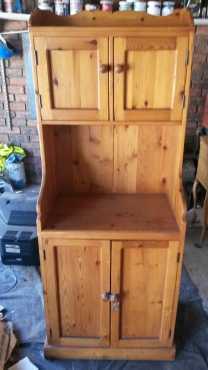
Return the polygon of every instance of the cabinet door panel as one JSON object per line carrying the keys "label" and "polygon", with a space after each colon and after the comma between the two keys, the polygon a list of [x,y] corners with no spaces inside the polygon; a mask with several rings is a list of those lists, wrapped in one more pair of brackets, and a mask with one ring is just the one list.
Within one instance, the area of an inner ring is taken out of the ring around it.
{"label": "cabinet door panel", "polygon": [[46,257],[44,270],[46,275],[47,309],[51,334],[48,342],[59,344],[74,346],[99,346],[103,347],[109,345],[109,302],[101,300],[101,293],[110,291],[110,242],[104,241],[96,241],[84,240],[80,241],[66,240],[49,240],[45,247],[45,255]]}
{"label": "cabinet door panel", "polygon": [[[37,54],[37,63],[38,86],[41,97],[41,116],[43,120],[86,120],[108,120],[108,38],[102,38],[93,39],[87,38],[63,38],[65,37],[57,38],[51,37],[45,38],[37,37],[35,40],[35,47]],[[103,63],[105,67],[102,71],[100,67]]]}
{"label": "cabinet door panel", "polygon": [[188,37],[168,37],[145,37],[143,38],[114,38],[114,62],[115,66],[114,70],[115,120],[139,120],[166,121],[175,120],[181,120],[184,101],[184,93],[186,74],[186,61],[188,50]]}
{"label": "cabinet door panel", "polygon": [[146,241],[144,242],[134,241],[115,242],[112,243],[112,293],[120,294],[120,304],[118,308],[112,306],[111,337],[113,347],[146,347],[168,345],[171,325],[171,319],[175,288],[177,269],[177,262],[178,242],[158,242]]}

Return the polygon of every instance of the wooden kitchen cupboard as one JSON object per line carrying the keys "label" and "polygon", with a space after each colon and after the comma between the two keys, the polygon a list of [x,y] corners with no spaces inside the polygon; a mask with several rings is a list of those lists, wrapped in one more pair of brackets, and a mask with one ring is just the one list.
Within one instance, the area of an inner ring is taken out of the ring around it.
{"label": "wooden kitchen cupboard", "polygon": [[182,163],[190,78],[194,28],[191,16],[187,10],[176,10],[172,16],[157,17],[135,12],[85,12],[69,17],[58,17],[50,13],[37,11],[30,18],[30,35],[32,47],[43,174],[41,190],[38,205],[38,227],[47,329],[46,356],[63,358],[130,359],[173,359],[175,355],[174,334],[182,261],[186,220],[186,210],[182,185]]}

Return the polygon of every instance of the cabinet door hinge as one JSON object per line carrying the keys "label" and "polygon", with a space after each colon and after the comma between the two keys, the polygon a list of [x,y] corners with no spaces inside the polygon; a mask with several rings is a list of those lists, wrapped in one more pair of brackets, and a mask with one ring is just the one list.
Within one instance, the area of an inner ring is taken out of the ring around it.
{"label": "cabinet door hinge", "polygon": [[172,334],[172,330],[170,328],[169,333],[169,338],[170,338]]}
{"label": "cabinet door hinge", "polygon": [[189,49],[188,49],[186,54],[185,65],[187,66],[189,63]]}
{"label": "cabinet door hinge", "polygon": [[186,98],[185,93],[182,98],[183,99],[182,102],[183,110],[185,108],[186,102]]}
{"label": "cabinet door hinge", "polygon": [[177,264],[178,262],[179,264],[180,260],[181,255],[179,251],[177,254]]}
{"label": "cabinet door hinge", "polygon": [[49,332],[50,337],[52,337],[52,329],[50,327]]}
{"label": "cabinet door hinge", "polygon": [[39,102],[41,109],[43,107],[42,102],[42,97],[39,93]]}
{"label": "cabinet door hinge", "polygon": [[43,251],[43,259],[46,260],[46,253],[44,248]]}
{"label": "cabinet door hinge", "polygon": [[35,51],[35,62],[37,66],[38,64],[38,54],[36,49]]}

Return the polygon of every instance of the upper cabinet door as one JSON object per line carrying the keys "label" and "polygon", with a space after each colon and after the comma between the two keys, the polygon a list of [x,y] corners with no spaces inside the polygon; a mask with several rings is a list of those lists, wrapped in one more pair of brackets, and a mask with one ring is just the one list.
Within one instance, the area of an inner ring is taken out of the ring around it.
{"label": "upper cabinet door", "polygon": [[116,241],[112,243],[112,252],[111,291],[115,296],[115,302],[112,303],[111,330],[111,343],[113,347],[121,348],[136,347],[157,347],[171,344],[171,338],[172,316],[174,304],[175,291],[177,271],[177,265],[178,242],[128,241]]}
{"label": "upper cabinet door", "polygon": [[119,37],[114,39],[114,112],[116,120],[137,121],[177,121],[181,120],[184,103],[184,94],[186,75],[186,68],[188,52],[188,37],[161,37],[137,37],[121,38]]}
{"label": "upper cabinet door", "polygon": [[43,248],[43,271],[46,295],[48,322],[48,340],[50,344],[86,347],[109,347],[109,338],[110,312],[109,301],[101,299],[104,294],[110,291],[110,241],[102,241],[55,239],[49,240],[45,240]]}
{"label": "upper cabinet door", "polygon": [[65,120],[70,121],[85,120],[83,121],[98,120],[108,120],[108,76],[109,72],[108,57],[108,38],[98,38],[72,37],[36,37],[35,44],[38,82],[38,86],[40,97],[40,107],[42,120],[53,120],[60,121]]}

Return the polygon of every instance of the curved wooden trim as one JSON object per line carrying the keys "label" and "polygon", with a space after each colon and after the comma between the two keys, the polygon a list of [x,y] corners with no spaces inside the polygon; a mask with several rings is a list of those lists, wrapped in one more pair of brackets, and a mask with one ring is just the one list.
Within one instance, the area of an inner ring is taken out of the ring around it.
{"label": "curved wooden trim", "polygon": [[133,12],[135,11],[122,12],[116,11],[111,13],[105,12],[100,11],[92,12],[83,11],[75,15],[69,16],[58,16],[48,11],[35,10],[32,14],[29,21],[30,27],[37,26],[45,27],[50,26],[60,26],[83,27],[127,27],[133,27],[137,26],[146,27],[177,27],[181,26],[186,27],[194,27],[193,19],[190,12],[186,9],[176,9],[172,15],[168,16],[154,16],[150,15],[145,12]]}

